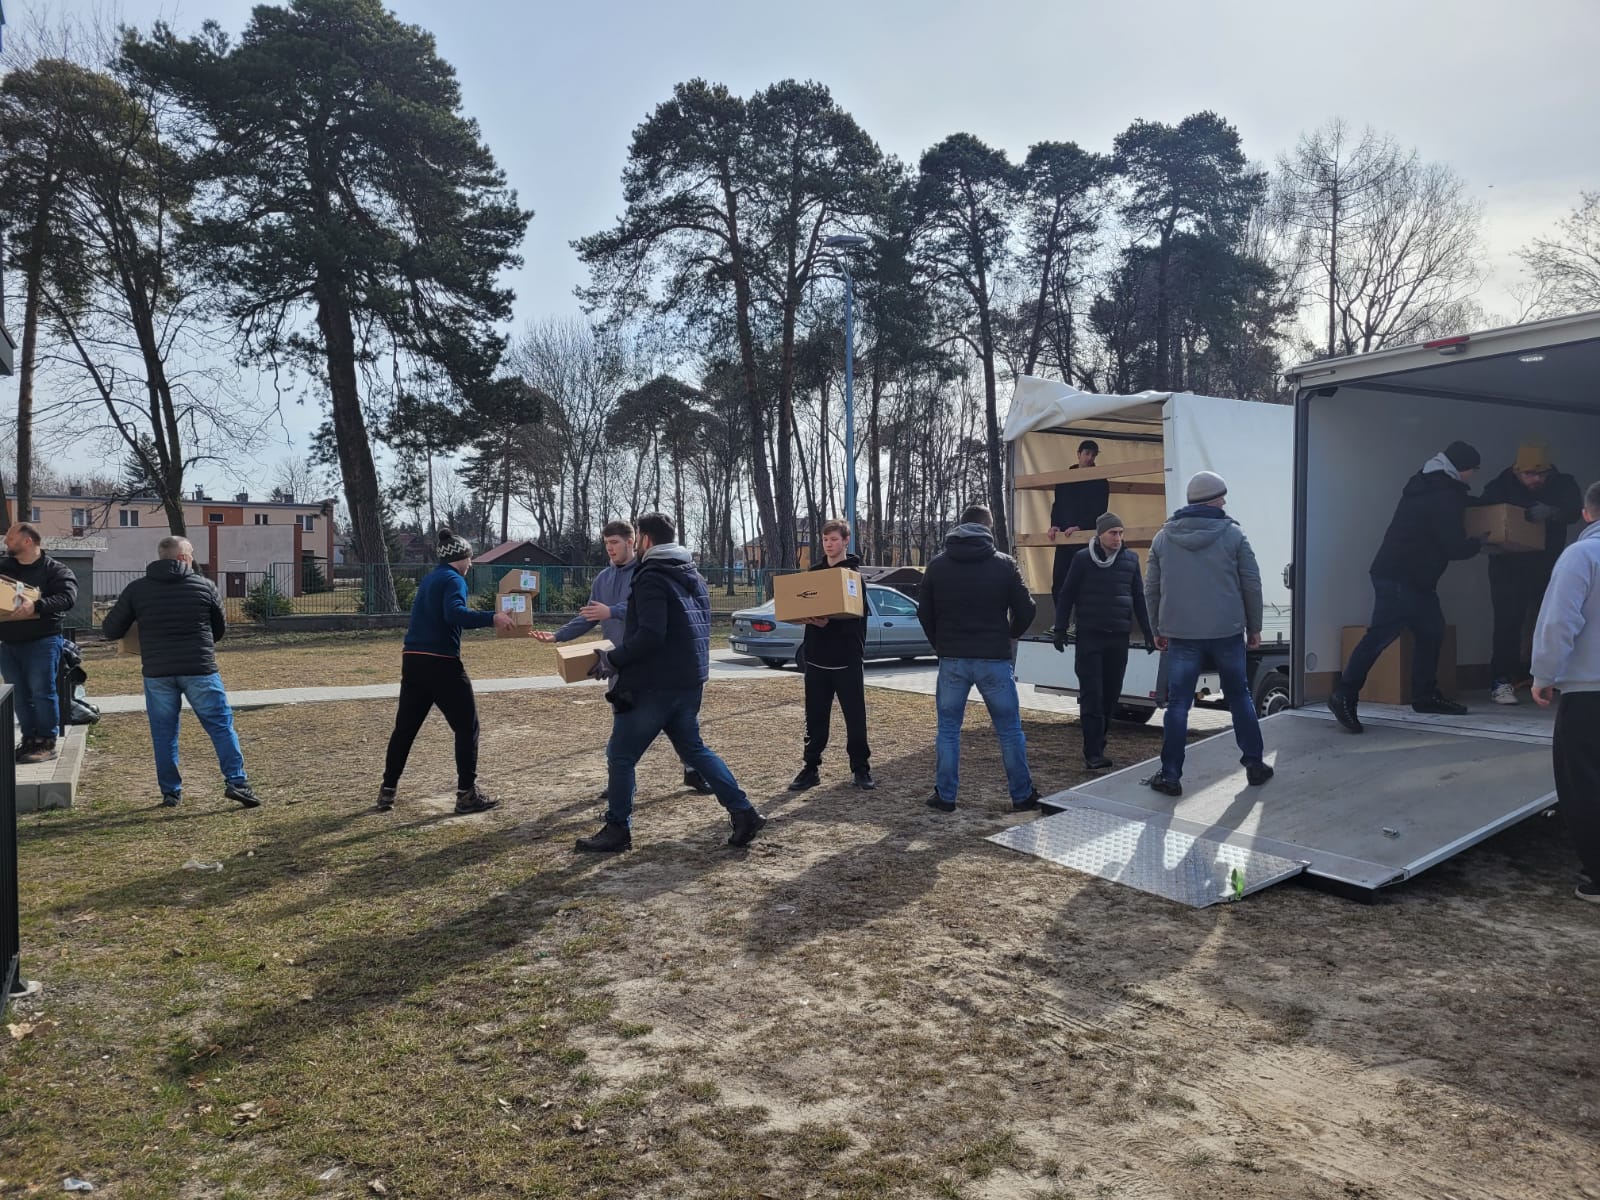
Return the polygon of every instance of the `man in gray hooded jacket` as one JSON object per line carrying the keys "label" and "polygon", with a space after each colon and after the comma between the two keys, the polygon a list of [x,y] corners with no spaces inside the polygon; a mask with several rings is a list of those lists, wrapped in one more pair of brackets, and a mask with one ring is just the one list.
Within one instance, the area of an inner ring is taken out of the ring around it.
{"label": "man in gray hooded jacket", "polygon": [[1147,607],[1156,627],[1156,647],[1166,653],[1168,693],[1160,771],[1144,782],[1155,790],[1174,797],[1182,794],[1181,780],[1190,715],[1198,679],[1207,661],[1215,665],[1233,720],[1235,736],[1250,785],[1263,785],[1275,772],[1263,761],[1264,744],[1249,685],[1246,650],[1260,647],[1263,615],[1263,595],[1258,565],[1249,543],[1238,523],[1223,511],[1228,486],[1220,476],[1204,470],[1188,481],[1186,506],[1177,510],[1152,541],[1145,580]]}

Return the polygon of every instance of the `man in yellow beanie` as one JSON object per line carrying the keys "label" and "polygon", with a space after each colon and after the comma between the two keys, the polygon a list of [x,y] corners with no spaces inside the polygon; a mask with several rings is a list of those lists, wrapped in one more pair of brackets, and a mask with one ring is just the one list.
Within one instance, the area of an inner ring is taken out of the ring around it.
{"label": "man in yellow beanie", "polygon": [[1528,677],[1526,662],[1522,655],[1523,635],[1537,614],[1556,560],[1566,545],[1568,528],[1581,518],[1582,493],[1574,477],[1557,471],[1546,445],[1530,441],[1520,447],[1514,463],[1484,487],[1482,504],[1508,504],[1524,509],[1528,521],[1545,525],[1544,551],[1491,555],[1488,568],[1493,616],[1491,671],[1493,703],[1504,705],[1517,705],[1516,683]]}

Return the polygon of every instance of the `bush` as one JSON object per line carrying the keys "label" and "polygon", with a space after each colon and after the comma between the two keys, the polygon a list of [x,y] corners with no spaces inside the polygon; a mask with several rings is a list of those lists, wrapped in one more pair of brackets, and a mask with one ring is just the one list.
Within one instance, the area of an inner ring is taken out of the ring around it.
{"label": "bush", "polygon": [[271,617],[291,615],[293,608],[291,601],[278,590],[271,579],[265,579],[248,592],[244,601],[243,609],[246,619],[259,622]]}
{"label": "bush", "polygon": [[416,579],[404,576],[397,576],[394,580],[394,586],[399,610],[409,612],[412,606],[419,585]]}
{"label": "bush", "polygon": [[309,559],[304,561],[302,572],[301,589],[304,594],[319,594],[332,590],[324,573],[315,560]]}

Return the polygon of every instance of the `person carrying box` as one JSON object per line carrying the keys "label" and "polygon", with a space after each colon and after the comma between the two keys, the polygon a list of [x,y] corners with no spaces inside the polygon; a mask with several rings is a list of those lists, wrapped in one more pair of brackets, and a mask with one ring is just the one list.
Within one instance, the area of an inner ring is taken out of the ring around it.
{"label": "person carrying box", "polygon": [[38,592],[38,600],[25,599],[0,622],[0,673],[14,689],[17,719],[22,736],[14,761],[24,765],[55,760],[59,720],[58,677],[64,615],[76,605],[77,581],[71,570],[43,551],[41,535],[32,523],[23,522],[13,525],[4,536],[6,555],[0,559],[0,574]]}

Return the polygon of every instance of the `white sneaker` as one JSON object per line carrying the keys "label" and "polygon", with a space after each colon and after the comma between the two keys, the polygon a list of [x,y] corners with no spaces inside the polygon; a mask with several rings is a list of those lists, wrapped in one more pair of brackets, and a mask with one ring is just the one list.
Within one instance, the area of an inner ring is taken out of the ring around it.
{"label": "white sneaker", "polygon": [[1494,685],[1491,695],[1492,703],[1499,705],[1516,705],[1520,703],[1511,684],[1502,682]]}

